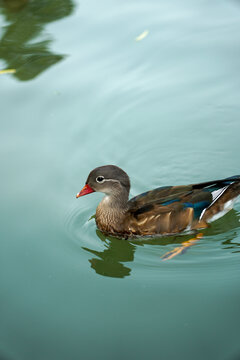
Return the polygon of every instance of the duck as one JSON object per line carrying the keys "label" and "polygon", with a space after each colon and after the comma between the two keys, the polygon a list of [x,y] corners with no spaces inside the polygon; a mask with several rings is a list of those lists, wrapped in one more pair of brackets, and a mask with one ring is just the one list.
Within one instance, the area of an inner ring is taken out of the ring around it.
{"label": "duck", "polygon": [[211,222],[217,220],[231,210],[240,193],[240,175],[233,176],[219,180],[210,181],[187,185],[171,186],[163,186],[143,193],[129,200],[130,184],[130,180],[128,174],[118,166],[114,165],[105,165],[96,168],[91,171],[88,176],[85,185],[82,189],[76,196],[78,198],[94,192],[101,192],[105,195],[97,207],[95,217],[96,224],[99,230],[105,234],[127,239],[131,237],[170,235],[207,228]]}

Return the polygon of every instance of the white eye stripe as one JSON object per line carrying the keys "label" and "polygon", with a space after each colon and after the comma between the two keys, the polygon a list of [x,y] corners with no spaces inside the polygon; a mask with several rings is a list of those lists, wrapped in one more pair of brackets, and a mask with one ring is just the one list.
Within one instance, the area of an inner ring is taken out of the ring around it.
{"label": "white eye stripe", "polygon": [[98,176],[96,179],[96,182],[101,183],[103,183],[107,181],[120,183],[120,181],[119,180],[111,179],[106,179],[102,176]]}
{"label": "white eye stripe", "polygon": [[105,181],[113,182],[117,183],[121,183],[120,182],[119,180],[111,179],[105,179]]}

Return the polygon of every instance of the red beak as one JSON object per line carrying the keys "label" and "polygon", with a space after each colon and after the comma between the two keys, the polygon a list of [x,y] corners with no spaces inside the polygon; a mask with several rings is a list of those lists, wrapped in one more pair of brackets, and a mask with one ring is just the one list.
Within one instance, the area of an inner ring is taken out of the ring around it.
{"label": "red beak", "polygon": [[95,191],[96,190],[93,190],[87,183],[82,189],[76,196],[76,198],[78,198],[82,196],[86,195]]}

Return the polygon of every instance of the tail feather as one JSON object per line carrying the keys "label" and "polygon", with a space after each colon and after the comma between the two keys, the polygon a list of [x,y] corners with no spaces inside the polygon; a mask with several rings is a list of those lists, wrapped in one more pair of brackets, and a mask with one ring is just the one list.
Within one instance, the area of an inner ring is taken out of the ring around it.
{"label": "tail feather", "polygon": [[236,182],[240,182],[240,175],[237,175],[223,179],[206,182],[197,184],[195,184],[191,187],[194,189],[211,188],[211,187],[218,188],[225,187],[223,186],[229,185]]}
{"label": "tail feather", "polygon": [[237,198],[240,194],[240,176],[235,176],[222,180],[222,185],[226,184],[221,190],[221,187],[215,197],[213,195],[213,200],[211,204],[205,209],[201,215],[201,220],[208,222],[211,222],[221,217],[233,208],[234,203]]}

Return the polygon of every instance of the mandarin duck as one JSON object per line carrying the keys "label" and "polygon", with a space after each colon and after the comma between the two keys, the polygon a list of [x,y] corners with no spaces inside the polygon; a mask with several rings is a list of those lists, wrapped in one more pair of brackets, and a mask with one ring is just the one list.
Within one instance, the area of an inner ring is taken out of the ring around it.
{"label": "mandarin duck", "polygon": [[120,168],[114,165],[107,165],[98,167],[91,171],[83,188],[77,195],[76,198],[95,192],[101,192],[106,194],[97,207],[95,218],[97,227],[104,233],[125,238],[137,236],[162,235],[168,235],[180,233],[184,231],[201,229],[207,227],[209,223],[219,218],[232,209],[234,202],[240,194],[240,175],[218,180],[194,184],[177,186],[166,186],[157,188],[143,193],[129,200],[130,182],[129,176]]}

